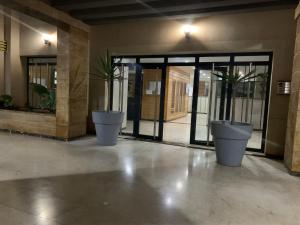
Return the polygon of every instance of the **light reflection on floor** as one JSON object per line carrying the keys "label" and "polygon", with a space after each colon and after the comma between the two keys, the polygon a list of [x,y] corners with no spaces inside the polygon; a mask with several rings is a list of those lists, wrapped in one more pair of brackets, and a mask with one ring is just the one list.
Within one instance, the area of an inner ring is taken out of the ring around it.
{"label": "light reflection on floor", "polygon": [[259,157],[245,156],[242,168],[230,168],[217,165],[214,152],[155,143],[120,139],[117,146],[109,147],[102,147],[96,144],[96,137],[90,137],[83,138],[70,142],[65,142],[35,137],[5,133],[0,133],[0,193],[0,224],[9,225],[148,225],[215,225],[236,224],[251,225],[255,224],[294,225],[299,221],[300,201],[299,189],[300,181],[298,177],[293,177],[289,175],[281,162]]}

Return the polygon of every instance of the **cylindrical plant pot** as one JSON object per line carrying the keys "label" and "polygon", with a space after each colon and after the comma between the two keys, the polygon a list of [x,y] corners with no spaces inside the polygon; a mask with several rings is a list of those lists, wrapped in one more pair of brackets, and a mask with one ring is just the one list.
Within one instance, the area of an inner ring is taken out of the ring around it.
{"label": "cylindrical plant pot", "polygon": [[119,132],[120,131],[124,116],[124,113],[120,112],[116,112],[112,111],[108,112],[102,111],[96,111],[92,112],[93,121],[95,125],[96,130],[97,140],[100,145],[107,146],[112,146],[117,144],[117,140]]}
{"label": "cylindrical plant pot", "polygon": [[236,122],[232,123],[228,121],[211,121],[211,132],[214,138],[215,147],[217,160],[218,163],[225,166],[230,166],[234,167],[241,166],[242,160],[246,149],[247,143],[251,136],[252,132],[252,125],[245,123],[238,123]]}

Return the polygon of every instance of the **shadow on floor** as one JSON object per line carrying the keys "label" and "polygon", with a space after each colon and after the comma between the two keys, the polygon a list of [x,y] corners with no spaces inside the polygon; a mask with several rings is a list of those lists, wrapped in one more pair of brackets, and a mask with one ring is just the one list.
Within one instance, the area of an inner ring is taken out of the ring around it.
{"label": "shadow on floor", "polygon": [[[30,179],[0,182],[0,190],[2,194],[0,196],[0,205],[14,209],[25,213],[40,219],[43,218],[55,221],[55,224],[68,225],[97,225],[101,224],[110,225],[153,225],[157,224],[170,225],[192,225],[194,224],[177,209],[169,206],[164,202],[164,198],[138,176],[125,174],[121,171],[112,171],[92,174],[71,175],[46,178]],[[0,215],[0,221],[4,221],[8,218],[1,218],[10,215]],[[9,219],[14,221],[14,217]]]}

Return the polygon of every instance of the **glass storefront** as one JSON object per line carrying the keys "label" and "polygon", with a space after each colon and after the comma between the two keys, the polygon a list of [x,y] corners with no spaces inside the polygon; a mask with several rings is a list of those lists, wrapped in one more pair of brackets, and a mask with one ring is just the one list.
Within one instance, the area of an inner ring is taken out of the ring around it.
{"label": "glass storefront", "polygon": [[117,63],[125,79],[121,84],[113,83],[113,110],[122,110],[125,114],[125,119],[122,128],[122,134],[132,135],[132,136],[175,143],[209,145],[213,145],[213,140],[211,135],[210,124],[212,120],[231,120],[231,101],[232,89],[226,82],[213,74],[220,72],[238,71],[242,75],[254,70],[256,74],[261,73],[267,73],[267,77],[260,77],[242,82],[237,89],[235,110],[236,112],[235,121],[250,123],[254,126],[254,131],[247,147],[254,150],[263,150],[266,127],[267,112],[272,60],[272,53],[230,53],[226,54],[146,56],[114,57]]}

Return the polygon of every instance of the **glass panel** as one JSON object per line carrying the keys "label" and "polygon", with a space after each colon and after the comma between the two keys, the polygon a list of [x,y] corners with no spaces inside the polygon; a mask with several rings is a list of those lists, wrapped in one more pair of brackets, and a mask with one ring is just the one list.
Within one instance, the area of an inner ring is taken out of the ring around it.
{"label": "glass panel", "polygon": [[57,62],[56,58],[30,58],[29,57],[28,62],[34,64],[36,63],[41,64],[47,64],[51,63],[56,64],[56,60]]}
{"label": "glass panel", "polygon": [[115,58],[114,61],[116,63],[131,64],[137,63],[136,62],[136,58]]}
{"label": "glass panel", "polygon": [[168,57],[168,62],[171,63],[191,63],[195,62],[195,57],[170,57],[169,59]]}
{"label": "glass panel", "polygon": [[120,84],[118,81],[114,81],[113,94],[113,110],[121,110],[125,113],[124,118],[122,126],[122,133],[125,134],[133,134],[133,123],[135,115],[135,84],[136,70],[136,66],[134,65],[122,65],[116,73],[122,73],[124,77],[124,79]]}
{"label": "glass panel", "polygon": [[228,56],[218,56],[214,57],[200,57],[199,61],[202,62],[228,62],[230,61],[230,57]]}
{"label": "glass panel", "polygon": [[161,81],[162,69],[143,69],[142,89],[141,104],[141,113],[140,128],[139,132],[141,135],[145,135],[157,137],[158,135],[159,124],[160,104]]}
{"label": "glass panel", "polygon": [[270,59],[271,58],[267,55],[263,55],[265,56],[236,56],[234,60],[236,61],[234,62],[260,62],[258,61],[268,62]]}
{"label": "glass panel", "polygon": [[215,120],[224,119],[226,102],[226,83],[221,79],[217,77],[212,74],[213,72],[222,71],[228,71],[230,67],[226,66],[216,66],[213,63],[210,68],[200,70],[199,85],[198,95],[197,110],[196,123],[196,127],[195,140],[208,143],[213,140],[210,132],[210,121]]}
{"label": "glass panel", "polygon": [[251,138],[248,142],[247,147],[251,148],[260,149],[261,147],[263,126],[264,120],[265,101],[267,88],[267,77],[268,67],[267,65],[257,66],[251,66],[251,64],[244,66],[236,66],[234,69],[239,71],[240,74],[246,74],[255,69],[255,74],[263,73],[267,75],[246,80],[238,86],[236,96],[235,117],[235,121],[239,122],[243,122],[252,124],[254,130]]}
{"label": "glass panel", "polygon": [[164,58],[141,58],[140,61],[142,63],[164,63]]}
{"label": "glass panel", "polygon": [[194,71],[195,70],[193,66],[172,66],[167,69],[166,81],[165,96],[164,129],[164,133],[163,140],[168,142],[183,143],[188,144],[190,141],[190,127],[191,123],[192,101],[193,93]]}

